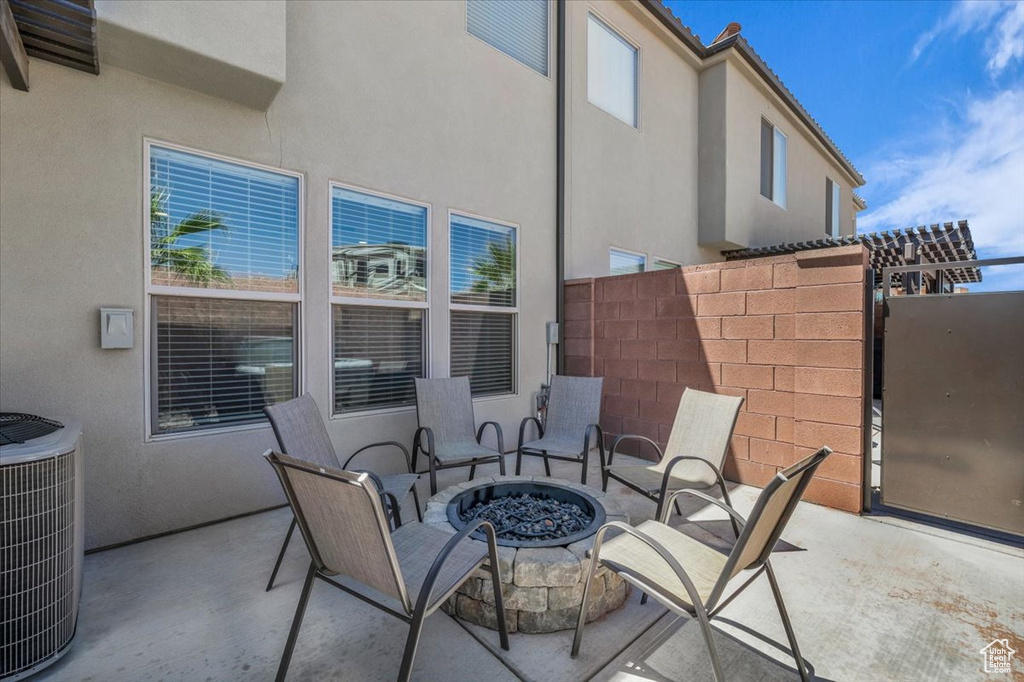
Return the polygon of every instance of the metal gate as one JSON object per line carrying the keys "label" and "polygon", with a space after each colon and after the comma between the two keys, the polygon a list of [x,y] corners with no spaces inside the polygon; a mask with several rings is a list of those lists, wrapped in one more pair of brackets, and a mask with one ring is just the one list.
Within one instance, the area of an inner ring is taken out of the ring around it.
{"label": "metal gate", "polygon": [[[891,296],[888,284],[892,272],[922,272],[926,266],[907,266],[883,270],[883,294],[885,299],[881,494],[882,504],[990,529],[1024,535],[1024,292],[967,293]],[[1000,261],[978,261],[969,265],[1021,263],[1024,259],[1004,259]]]}

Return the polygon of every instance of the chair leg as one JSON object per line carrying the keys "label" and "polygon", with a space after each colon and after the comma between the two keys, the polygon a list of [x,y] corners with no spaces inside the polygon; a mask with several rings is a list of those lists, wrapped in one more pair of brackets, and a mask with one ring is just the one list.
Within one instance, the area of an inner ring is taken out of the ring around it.
{"label": "chair leg", "polygon": [[549,459],[545,453],[543,455],[543,459],[545,470],[546,476],[551,477],[551,473]]}
{"label": "chair leg", "polygon": [[413,497],[414,503],[416,507],[417,518],[420,523],[424,522],[423,521],[423,515],[420,503],[418,496],[418,492],[416,486],[414,485],[411,492]]}
{"label": "chair leg", "polygon": [[674,507],[676,512],[680,517],[684,517],[684,515],[679,504],[678,499],[677,497],[674,501]]}
{"label": "chair leg", "polygon": [[428,462],[429,460],[429,476],[430,482],[431,496],[436,495],[437,491],[436,470],[434,457],[430,456]]}
{"label": "chair leg", "polygon": [[297,521],[294,516],[292,520],[283,543],[280,550],[270,578],[265,591],[270,591],[273,587],[280,567],[287,548],[293,533],[297,525]]}
{"label": "chair leg", "polygon": [[804,661],[800,653],[796,638],[782,598],[781,592],[772,568],[769,562],[766,561],[765,566],[769,582],[786,632],[798,670],[800,677],[803,682],[808,682],[809,678]]}
{"label": "chair leg", "polygon": [[589,451],[585,451],[582,456],[582,461],[581,484],[586,486],[587,479],[588,457]]}
{"label": "chair leg", "polygon": [[473,480],[475,476],[476,466],[474,463],[470,468],[469,480],[471,481]]}
{"label": "chair leg", "polygon": [[498,625],[500,645],[503,650],[509,651],[509,644],[503,594],[501,590],[500,573],[500,566],[495,547],[489,548],[489,558],[492,587],[495,597],[496,620]]}
{"label": "chair leg", "polygon": [[398,678],[398,682],[408,682],[411,676],[413,661],[418,647],[419,641],[422,631],[424,616],[422,612],[417,611],[413,616],[410,626],[405,649]]}
{"label": "chair leg", "polygon": [[582,633],[586,618],[587,605],[587,601],[598,563],[595,557],[592,557],[585,584],[583,594],[571,651],[571,657],[574,658],[578,655],[581,643]]}
{"label": "chair leg", "polygon": [[315,579],[317,570],[315,564],[311,563],[302,590],[293,621],[275,680],[279,682],[284,682],[297,639],[307,605],[312,586]]}
{"label": "chair leg", "polygon": [[515,475],[517,476],[521,475],[521,471],[522,457],[523,455],[521,447],[517,449],[516,460]]}
{"label": "chair leg", "polygon": [[721,663],[713,637],[713,632],[706,612],[702,605],[697,605],[695,609],[698,621],[707,644],[709,656],[710,656],[714,675],[717,682],[724,682],[725,678]]}
{"label": "chair leg", "polygon": [[499,472],[502,476],[506,475],[506,469],[505,464],[504,453],[503,452],[498,455]]}

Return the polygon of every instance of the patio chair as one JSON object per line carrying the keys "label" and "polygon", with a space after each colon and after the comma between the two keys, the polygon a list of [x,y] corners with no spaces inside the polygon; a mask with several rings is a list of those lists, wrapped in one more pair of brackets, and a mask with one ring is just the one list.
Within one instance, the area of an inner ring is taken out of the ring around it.
{"label": "patio chair", "polygon": [[[316,577],[403,621],[410,625],[398,680],[409,680],[425,617],[433,613],[477,569],[487,560],[495,597],[495,608],[501,648],[510,649],[501,588],[495,531],[488,521],[473,521],[456,535],[422,523],[406,523],[391,533],[381,499],[366,472],[357,473],[322,466],[269,451],[264,455],[278,474],[310,554],[311,561],[275,680],[284,682],[314,581]],[[469,535],[483,527],[487,543],[472,540]],[[335,577],[344,578],[347,584],[336,581]],[[357,590],[353,583],[370,590]]]}
{"label": "patio chair", "polygon": [[[416,379],[415,384],[418,422],[419,426],[414,437],[412,459],[412,466],[415,471],[418,455],[422,451],[428,461],[431,495],[437,494],[436,474],[438,470],[470,466],[469,480],[473,480],[477,464],[498,463],[501,476],[505,474],[503,433],[499,424],[492,421],[484,422],[474,434],[475,421],[469,377],[446,378]],[[486,426],[492,426],[495,430],[498,447],[497,451],[480,444]]]}
{"label": "patio chair", "polygon": [[[683,488],[707,489],[718,484],[726,504],[731,504],[721,470],[743,398],[709,393],[686,388],[682,396],[664,454],[654,440],[638,435],[622,435],[616,438],[608,454],[608,463],[602,462],[603,490],[607,491],[608,479],[613,479],[657,502],[656,518],[660,518],[668,495]],[[613,465],[613,458],[620,444],[631,440],[650,444],[658,453],[659,461],[651,465]]]}
{"label": "patio chair", "polygon": [[[588,593],[598,565],[602,564],[680,616],[685,613],[697,619],[707,645],[716,681],[725,680],[710,623],[731,601],[763,573],[767,575],[801,680],[809,680],[770,560],[771,553],[817,467],[832,452],[828,447],[823,448],[777,474],[760,493],[748,518],[744,518],[729,505],[701,492],[691,489],[681,489],[670,494],[669,501],[684,493],[697,497],[724,510],[742,530],[728,557],[667,525],[671,505],[665,504],[658,521],[647,521],[634,528],[619,522],[606,523],[597,532],[571,653],[574,658],[579,652],[586,612]],[[749,569],[757,570],[737,589],[722,600],[726,587],[740,572]],[[614,529],[621,532],[604,543],[604,534]]]}
{"label": "patio chair", "polygon": [[[344,463],[340,463],[316,403],[308,393],[291,400],[265,407],[264,411],[272,425],[280,450],[292,457],[329,467],[347,469],[355,457],[368,450],[383,447],[395,447],[404,455],[406,474],[378,475],[367,472],[385,501],[389,517],[396,528],[402,524],[400,503],[411,490],[418,519],[422,521],[422,513],[415,485],[419,477],[413,471],[408,452],[403,444],[393,441],[373,443],[357,450],[346,459]],[[297,520],[293,518],[282,545],[266,589],[272,589],[287,548],[296,526]]]}
{"label": "patio chair", "polygon": [[[543,426],[538,418],[526,417],[521,423],[518,442],[515,474],[520,475],[523,456],[539,456],[543,458],[546,475],[551,476],[549,459],[582,463],[581,484],[586,484],[589,452],[595,444],[599,448],[603,463],[603,433],[599,425],[603,378],[552,376],[546,422]],[[525,430],[530,422],[535,422],[539,439],[524,443]]]}

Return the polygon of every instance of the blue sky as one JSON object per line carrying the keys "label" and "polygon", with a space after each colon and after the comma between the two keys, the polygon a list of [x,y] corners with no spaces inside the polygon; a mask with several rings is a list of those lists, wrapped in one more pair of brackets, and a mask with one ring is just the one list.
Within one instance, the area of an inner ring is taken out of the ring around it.
{"label": "blue sky", "polygon": [[[861,231],[875,231],[968,218],[980,257],[1024,256],[1024,3],[975,0],[968,2],[809,2],[697,2],[666,0],[665,4],[707,44],[732,20],[742,24],[742,33],[865,176],[867,184],[858,190],[869,206],[858,218]],[[1002,268],[985,268],[985,282],[971,290],[1024,288],[1024,268]]]}

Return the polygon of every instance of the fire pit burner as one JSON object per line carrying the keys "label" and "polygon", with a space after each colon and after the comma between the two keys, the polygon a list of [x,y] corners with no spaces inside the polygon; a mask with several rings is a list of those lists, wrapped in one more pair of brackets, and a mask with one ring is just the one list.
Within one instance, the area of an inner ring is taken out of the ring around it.
{"label": "fire pit burner", "polygon": [[[498,545],[515,547],[542,547],[565,546],[594,534],[605,521],[605,512],[600,503],[585,493],[556,484],[537,482],[517,482],[513,483],[488,483],[467,490],[454,497],[447,506],[447,518],[455,528],[460,529],[477,518],[489,521],[495,527]],[[473,536],[483,539],[485,534],[478,530]]]}

